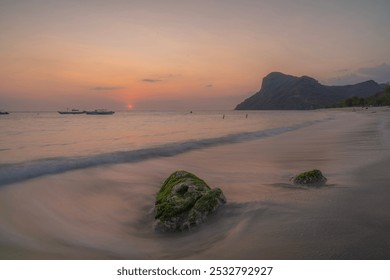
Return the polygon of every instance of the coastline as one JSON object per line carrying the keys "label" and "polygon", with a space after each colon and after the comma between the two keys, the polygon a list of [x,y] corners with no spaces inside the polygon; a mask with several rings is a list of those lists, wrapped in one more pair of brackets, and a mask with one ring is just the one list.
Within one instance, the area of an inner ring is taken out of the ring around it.
{"label": "coastline", "polygon": [[[390,207],[386,202],[387,193],[386,182],[390,182],[390,176],[386,171],[390,158],[389,144],[390,118],[388,110],[374,109],[355,113],[343,111],[330,120],[272,137],[196,150],[171,157],[159,158],[131,164],[108,165],[41,177],[0,187],[0,246],[2,259],[214,259],[390,259],[390,247],[385,238],[390,232]],[[196,230],[171,236],[158,234],[152,231],[153,216],[149,213],[154,201],[154,196],[163,180],[172,172],[181,169],[187,170],[203,178],[210,186],[222,188],[228,200],[227,205]],[[297,188],[291,184],[290,178],[298,173],[313,168],[321,169],[328,179],[327,186],[320,188]]]}

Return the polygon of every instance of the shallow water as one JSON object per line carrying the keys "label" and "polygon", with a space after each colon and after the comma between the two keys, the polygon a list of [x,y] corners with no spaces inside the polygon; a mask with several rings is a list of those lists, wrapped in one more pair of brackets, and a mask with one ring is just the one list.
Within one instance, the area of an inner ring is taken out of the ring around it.
{"label": "shallow water", "polygon": [[222,114],[217,112],[181,113],[160,113],[156,112],[148,113],[141,112],[137,113],[121,112],[113,116],[65,115],[60,115],[56,113],[15,113],[0,119],[0,129],[2,133],[0,140],[0,185],[14,182],[49,174],[55,174],[67,171],[107,164],[127,162],[138,162],[143,160],[176,155],[185,152],[219,145],[246,141],[266,137],[270,137],[307,126],[323,121],[332,117],[328,112],[309,113],[301,112],[259,112],[243,113],[229,111]]}
{"label": "shallow water", "polygon": [[246,119],[246,112],[231,111],[221,112],[196,112],[192,113],[178,112],[130,112],[118,112],[114,115],[106,116],[74,115],[61,115],[55,112],[43,113],[14,113],[0,117],[0,130],[2,134],[0,140],[0,164],[16,163],[34,160],[61,157],[88,156],[119,151],[130,151],[174,143],[189,142],[196,140],[214,138],[235,134],[266,130],[272,128],[281,128],[316,120],[324,120],[329,114],[324,112],[313,114],[305,112],[250,112]]}
{"label": "shallow water", "polygon": [[[246,136],[237,140],[221,141],[168,155],[158,155],[135,161],[129,160],[60,172],[5,184],[0,189],[0,258],[112,259],[322,259],[345,258],[390,258],[390,247],[386,247],[387,240],[377,241],[389,234],[389,207],[384,199],[388,193],[388,174],[377,166],[386,166],[390,157],[389,134],[390,117],[386,111],[381,116],[328,111],[281,114],[287,120],[257,127],[255,121],[248,127],[240,126],[220,132],[211,132],[203,138],[198,135],[196,141],[223,137],[234,133]],[[211,187],[221,187],[229,202],[208,219],[206,223],[193,231],[175,234],[160,234],[153,231],[153,216],[151,212],[155,195],[162,183],[169,174],[177,169],[184,169],[194,173],[205,180]],[[290,183],[290,178],[299,172],[313,168],[320,168],[328,178],[328,184],[321,188],[298,188]],[[290,128],[264,135],[264,130],[283,127]],[[263,132],[247,138],[246,132]],[[226,113],[225,120],[217,118],[220,123],[229,118]],[[243,116],[234,112],[230,117]],[[197,136],[190,135],[192,144]],[[115,149],[110,146],[109,155]],[[3,168],[11,167],[8,162]],[[247,121],[243,118],[236,122]]]}

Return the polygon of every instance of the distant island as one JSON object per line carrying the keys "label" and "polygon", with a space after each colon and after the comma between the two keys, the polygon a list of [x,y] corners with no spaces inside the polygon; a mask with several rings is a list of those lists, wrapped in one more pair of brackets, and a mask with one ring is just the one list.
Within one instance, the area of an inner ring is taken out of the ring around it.
{"label": "distant island", "polygon": [[372,80],[353,85],[337,86],[329,86],[323,85],[313,78],[307,76],[297,77],[291,75],[287,75],[279,72],[272,72],[263,78],[262,86],[259,91],[236,106],[235,110],[304,110],[334,107],[341,103],[348,98],[361,98],[365,99],[369,97],[384,91],[385,85],[379,84]]}

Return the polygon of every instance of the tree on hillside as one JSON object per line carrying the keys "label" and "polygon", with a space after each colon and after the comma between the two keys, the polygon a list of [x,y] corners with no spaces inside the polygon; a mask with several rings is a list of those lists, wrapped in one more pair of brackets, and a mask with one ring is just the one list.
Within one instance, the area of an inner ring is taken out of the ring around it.
{"label": "tree on hillside", "polygon": [[334,107],[353,107],[362,106],[360,107],[367,106],[390,106],[390,84],[388,84],[383,91],[374,95],[365,98],[361,97],[354,96],[341,101],[334,105]]}
{"label": "tree on hillside", "polygon": [[390,105],[390,85],[388,84],[385,88],[385,99],[386,105]]}

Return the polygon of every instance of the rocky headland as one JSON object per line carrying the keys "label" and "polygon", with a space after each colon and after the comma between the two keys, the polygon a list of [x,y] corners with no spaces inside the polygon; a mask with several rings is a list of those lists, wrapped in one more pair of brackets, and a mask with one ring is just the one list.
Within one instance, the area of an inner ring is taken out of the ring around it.
{"label": "rocky headland", "polygon": [[256,93],[236,106],[235,110],[302,110],[324,108],[330,106],[347,98],[355,96],[358,97],[368,97],[384,90],[384,85],[381,85],[372,80],[353,85],[339,86],[331,86],[323,85],[316,80],[308,76],[296,77],[291,75],[287,75],[279,72],[272,72],[263,78],[261,89]]}

